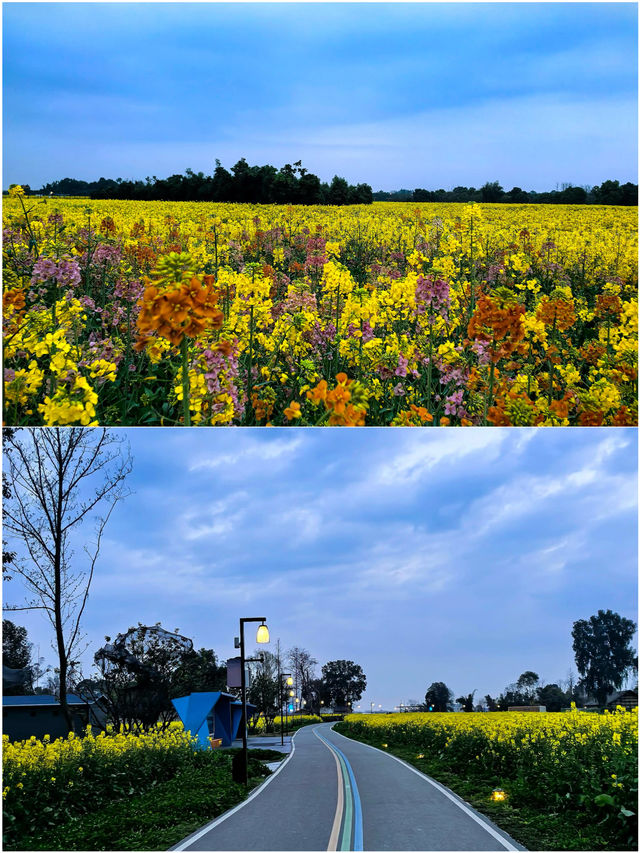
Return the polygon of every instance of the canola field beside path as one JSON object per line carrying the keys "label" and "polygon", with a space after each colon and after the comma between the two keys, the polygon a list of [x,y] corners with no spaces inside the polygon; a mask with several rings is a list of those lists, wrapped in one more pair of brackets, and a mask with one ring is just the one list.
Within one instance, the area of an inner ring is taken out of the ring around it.
{"label": "canola field beside path", "polygon": [[526,808],[554,819],[562,819],[576,828],[597,829],[597,834],[609,840],[606,849],[637,849],[638,748],[637,707],[633,712],[620,708],[614,713],[595,714],[576,711],[561,713],[494,712],[488,713],[414,713],[350,715],[336,728],[345,734],[390,752],[397,751],[425,772],[443,771],[474,785],[475,791],[482,791],[486,805],[499,798],[491,817],[499,821],[500,800],[509,808]]}
{"label": "canola field beside path", "polygon": [[3,214],[4,422],[8,425],[489,425],[637,425],[637,208],[593,206],[375,203],[371,206],[304,207],[178,202],[102,201],[27,197],[14,187]]}

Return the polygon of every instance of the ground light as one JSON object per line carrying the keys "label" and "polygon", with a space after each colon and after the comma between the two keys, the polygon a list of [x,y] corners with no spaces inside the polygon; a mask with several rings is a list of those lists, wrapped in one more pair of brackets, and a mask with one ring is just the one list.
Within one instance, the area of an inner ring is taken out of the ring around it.
{"label": "ground light", "polygon": [[506,800],[507,796],[506,792],[503,789],[497,788],[493,790],[491,797],[492,800],[497,802]]}

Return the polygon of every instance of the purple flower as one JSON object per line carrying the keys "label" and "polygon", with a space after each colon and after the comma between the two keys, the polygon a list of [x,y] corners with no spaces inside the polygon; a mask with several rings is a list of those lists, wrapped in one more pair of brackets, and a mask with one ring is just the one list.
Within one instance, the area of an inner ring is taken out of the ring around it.
{"label": "purple flower", "polygon": [[392,392],[394,396],[405,396],[405,390],[401,383],[399,383],[393,388]]}
{"label": "purple flower", "polygon": [[398,359],[398,364],[394,373],[395,376],[401,377],[405,377],[407,374],[408,360],[401,354],[399,354]]}
{"label": "purple flower", "polygon": [[432,276],[418,276],[415,292],[416,312],[418,316],[425,314],[429,308],[429,325],[433,325],[436,316],[442,317],[445,321],[448,320],[448,312],[450,297],[448,282],[442,279],[436,279]]}
{"label": "purple flower", "polygon": [[81,275],[78,263],[75,259],[62,259],[58,265],[57,277],[58,283],[62,286],[67,286],[73,288],[80,284],[81,279]]}
{"label": "purple flower", "polygon": [[50,258],[42,256],[43,257],[38,258],[33,268],[31,282],[33,284],[47,281],[55,277],[57,272],[57,264]]}

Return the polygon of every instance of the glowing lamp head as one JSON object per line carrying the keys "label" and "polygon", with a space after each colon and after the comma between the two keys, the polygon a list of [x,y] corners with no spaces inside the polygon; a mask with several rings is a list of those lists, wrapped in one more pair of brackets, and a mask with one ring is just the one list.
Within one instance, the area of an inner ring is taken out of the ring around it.
{"label": "glowing lamp head", "polygon": [[292,686],[293,684],[293,679],[292,677],[288,677],[286,681],[286,683],[288,686]]}
{"label": "glowing lamp head", "polygon": [[507,799],[507,795],[503,789],[497,788],[493,790],[491,797],[492,801],[503,801]]}
{"label": "glowing lamp head", "polygon": [[293,697],[294,695],[294,691],[292,690],[289,691],[289,696]]}
{"label": "glowing lamp head", "polygon": [[256,637],[256,642],[258,643],[265,644],[269,643],[269,631],[267,625],[264,623],[259,626]]}

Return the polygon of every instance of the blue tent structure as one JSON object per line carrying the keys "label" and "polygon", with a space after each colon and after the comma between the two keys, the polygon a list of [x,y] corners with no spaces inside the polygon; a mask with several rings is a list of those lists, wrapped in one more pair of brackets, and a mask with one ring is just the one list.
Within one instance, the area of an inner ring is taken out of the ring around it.
{"label": "blue tent structure", "polygon": [[[210,738],[222,739],[222,746],[230,746],[241,732],[242,718],[242,703],[231,694],[219,692],[196,692],[183,697],[173,699],[172,703],[186,730],[190,731],[192,735],[197,737],[199,748],[210,748]],[[250,714],[256,710],[256,706],[247,702],[247,713]]]}

